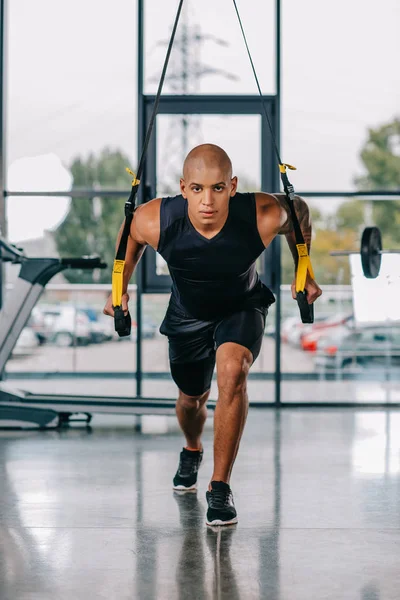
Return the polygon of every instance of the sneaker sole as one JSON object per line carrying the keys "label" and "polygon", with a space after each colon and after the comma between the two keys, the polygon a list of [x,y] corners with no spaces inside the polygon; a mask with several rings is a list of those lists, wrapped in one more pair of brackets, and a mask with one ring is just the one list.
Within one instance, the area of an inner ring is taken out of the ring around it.
{"label": "sneaker sole", "polygon": [[180,491],[186,491],[197,490],[198,484],[196,483],[189,487],[182,486],[184,485],[173,486],[173,490]]}
{"label": "sneaker sole", "polygon": [[206,521],[206,525],[209,526],[222,526],[234,524],[238,523],[238,517],[234,517],[233,519],[227,521],[223,521],[219,519],[214,520],[210,522],[208,521]]}

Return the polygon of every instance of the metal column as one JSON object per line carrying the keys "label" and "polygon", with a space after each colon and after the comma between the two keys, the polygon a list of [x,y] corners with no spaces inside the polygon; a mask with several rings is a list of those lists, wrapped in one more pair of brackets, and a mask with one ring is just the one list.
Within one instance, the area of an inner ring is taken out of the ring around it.
{"label": "metal column", "polygon": [[[137,155],[139,160],[143,148],[145,136],[145,123],[143,90],[144,54],[144,4],[143,0],[138,0],[138,31],[137,62],[138,76],[137,81],[138,121],[138,134]],[[137,329],[136,352],[136,393],[137,397],[142,397],[142,305],[143,271],[143,258],[136,267],[136,315]],[[138,190],[138,204],[144,203],[144,191],[145,187],[142,183]],[[142,180],[146,181],[146,166],[143,172]]]}
{"label": "metal column", "polygon": [[[275,266],[275,285],[276,303],[275,326],[275,405],[279,407],[281,404],[281,337],[280,333],[281,327],[281,239],[278,235],[274,241],[274,251],[276,263]],[[276,74],[276,103],[275,132],[278,148],[280,152],[281,97],[281,0],[276,0]],[[275,189],[280,189],[280,182],[277,169],[275,170],[276,184]]]}
{"label": "metal column", "polygon": [[[5,41],[6,33],[5,14],[6,16],[6,0],[0,0],[0,233],[3,237],[7,236],[6,206],[5,191],[6,164],[5,157],[5,115],[6,79],[5,75],[6,67],[5,63],[6,47]],[[3,294],[4,280],[3,276],[4,270],[4,266],[0,264],[0,310],[3,303]]]}

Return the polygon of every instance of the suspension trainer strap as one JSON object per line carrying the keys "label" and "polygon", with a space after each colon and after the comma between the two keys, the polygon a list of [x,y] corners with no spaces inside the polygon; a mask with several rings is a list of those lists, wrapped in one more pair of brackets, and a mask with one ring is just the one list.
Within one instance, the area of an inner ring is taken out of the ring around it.
{"label": "suspension trainer strap", "polygon": [[303,322],[313,322],[313,306],[307,303],[305,288],[307,272],[314,278],[311,262],[301,229],[294,205],[295,192],[293,186],[288,179],[287,170],[297,170],[293,166],[282,162],[278,146],[267,110],[259,81],[250,50],[236,1],[237,0],[233,0],[234,7],[238,18],[239,24],[250,62],[256,83],[261,100],[263,111],[269,130],[278,162],[282,184],[284,189],[292,220],[295,235],[298,257],[298,261],[296,277],[296,286],[297,298]]}
{"label": "suspension trainer strap", "polygon": [[112,278],[112,297],[115,315],[115,327],[120,335],[130,335],[123,328],[123,312],[121,308],[123,283],[123,275],[128,241],[131,225],[136,208],[136,197],[141,177],[143,173],[146,156],[152,132],[154,127],[161,95],[172,49],[184,0],[180,0],[177,11],[163,67],[150,121],[147,131],[136,175],[128,169],[126,170],[133,176],[131,193],[125,205],[125,219],[124,226],[114,263]]}

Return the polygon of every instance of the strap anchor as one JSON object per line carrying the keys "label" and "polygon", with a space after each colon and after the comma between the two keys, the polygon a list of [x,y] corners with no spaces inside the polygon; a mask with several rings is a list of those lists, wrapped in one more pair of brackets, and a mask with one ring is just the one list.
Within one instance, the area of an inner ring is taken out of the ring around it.
{"label": "strap anchor", "polygon": [[280,164],[279,165],[279,169],[281,173],[286,173],[286,169],[292,170],[296,170],[298,169],[294,166],[286,163],[282,163]]}
{"label": "strap anchor", "polygon": [[140,180],[139,179],[138,180],[136,175],[130,168],[126,167],[126,171],[131,175],[133,179],[132,180],[132,187],[137,186],[140,184]]}

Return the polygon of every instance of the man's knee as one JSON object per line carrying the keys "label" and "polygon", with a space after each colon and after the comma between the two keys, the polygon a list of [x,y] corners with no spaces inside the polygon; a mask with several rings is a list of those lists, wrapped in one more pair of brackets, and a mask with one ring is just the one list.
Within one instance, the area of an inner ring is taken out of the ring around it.
{"label": "man's knee", "polygon": [[210,390],[205,391],[202,395],[190,396],[186,394],[181,391],[179,391],[178,403],[183,409],[188,410],[199,410],[206,402],[210,394]]}
{"label": "man's knee", "polygon": [[251,361],[245,353],[242,357],[228,358],[226,359],[218,365],[217,379],[219,391],[220,389],[228,390],[232,393],[243,391],[246,389],[247,378],[251,365]]}

